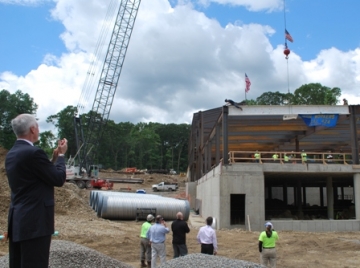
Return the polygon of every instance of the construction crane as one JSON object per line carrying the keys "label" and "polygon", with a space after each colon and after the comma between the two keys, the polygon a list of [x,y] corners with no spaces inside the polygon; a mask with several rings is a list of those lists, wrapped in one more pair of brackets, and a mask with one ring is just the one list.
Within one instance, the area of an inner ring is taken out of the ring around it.
{"label": "construction crane", "polygon": [[[121,1],[107,50],[96,92],[92,107],[85,131],[79,114],[74,115],[74,124],[76,139],[76,144],[78,152],[78,173],[75,172],[83,178],[83,182],[76,183],[82,189],[85,183],[88,187],[90,178],[85,178],[90,176],[91,168],[97,152],[97,148],[103,134],[106,123],[108,120],[124,62],[129,43],[137,15],[141,0],[121,0]],[[88,173],[86,177],[84,173]]]}

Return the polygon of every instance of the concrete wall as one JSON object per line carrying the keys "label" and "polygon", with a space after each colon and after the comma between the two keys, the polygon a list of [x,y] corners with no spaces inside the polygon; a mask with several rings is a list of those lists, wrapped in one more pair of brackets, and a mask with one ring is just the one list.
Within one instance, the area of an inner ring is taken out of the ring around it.
{"label": "concrete wall", "polygon": [[[219,225],[222,228],[231,228],[230,221],[230,194],[245,194],[245,226],[246,230],[249,230],[249,223],[250,223],[251,230],[262,230],[265,218],[264,177],[261,165],[228,165],[230,166],[223,166],[220,184],[221,189],[220,192],[220,197],[221,217],[219,220]],[[247,216],[249,216],[249,221],[247,220]]]}
{"label": "concrete wall", "polygon": [[197,183],[195,182],[188,182],[185,184],[186,190],[186,196],[190,198],[189,199],[190,209],[196,209],[196,189]]}
{"label": "concrete wall", "polygon": [[[245,194],[245,215],[249,215],[251,230],[262,230],[265,218],[264,197],[264,177],[261,165],[236,165],[224,166],[218,165],[215,169],[208,173],[198,181],[196,194],[196,198],[201,200],[202,205],[201,206],[200,213],[203,218],[210,216],[215,217],[217,221],[216,228],[231,228],[230,221],[230,194]],[[246,219],[246,229],[249,229],[248,222]]]}
{"label": "concrete wall", "polygon": [[[271,172],[276,170],[278,172],[295,172],[300,173],[329,171],[343,173],[353,172],[353,166],[332,167],[335,165],[330,165],[323,167],[316,165],[288,165],[266,164],[260,165],[240,163],[225,166],[219,165],[209,172],[196,182],[196,198],[201,201],[200,213],[203,218],[210,216],[216,217],[216,229],[238,227],[240,225],[230,226],[230,194],[245,194],[245,217],[249,215],[251,231],[260,231],[264,229],[265,217],[265,185],[264,171]],[[356,220],[287,220],[275,219],[270,221],[274,224],[276,230],[294,230],[311,232],[332,231],[360,231],[360,197],[356,203]],[[354,178],[355,182],[354,191],[355,196],[360,194],[360,175],[355,173]],[[246,218],[245,223],[246,230],[250,229]],[[189,185],[187,189],[191,195],[191,186]]]}
{"label": "concrete wall", "polygon": [[271,220],[271,222],[274,226],[274,229],[278,231],[292,230],[296,231],[315,232],[319,232],[342,231],[360,231],[360,220],[302,220]]}
{"label": "concrete wall", "polygon": [[216,229],[223,228],[218,225],[218,220],[220,216],[220,180],[222,165],[220,164],[211,171],[206,174],[200,179],[196,182],[198,183],[196,191],[196,198],[202,201],[201,202],[200,214],[205,220],[209,216],[215,217],[216,225]]}

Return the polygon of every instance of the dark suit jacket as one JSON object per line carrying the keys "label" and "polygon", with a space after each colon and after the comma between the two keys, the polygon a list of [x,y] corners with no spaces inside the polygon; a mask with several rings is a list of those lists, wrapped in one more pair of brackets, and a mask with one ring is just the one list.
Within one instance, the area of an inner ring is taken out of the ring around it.
{"label": "dark suit jacket", "polygon": [[178,220],[173,221],[171,227],[171,228],[173,232],[173,237],[172,244],[175,244],[182,245],[186,244],[186,233],[189,233],[190,231],[190,230],[186,222],[187,221],[176,219]]}
{"label": "dark suit jacket", "polygon": [[11,192],[11,201],[8,218],[8,230],[9,236],[12,242],[17,242],[53,234],[54,232],[54,186],[60,187],[65,183],[66,175],[66,170],[64,157],[59,157],[55,165],[50,161],[43,150],[30,144],[23,140],[17,140],[6,156],[5,166]]}

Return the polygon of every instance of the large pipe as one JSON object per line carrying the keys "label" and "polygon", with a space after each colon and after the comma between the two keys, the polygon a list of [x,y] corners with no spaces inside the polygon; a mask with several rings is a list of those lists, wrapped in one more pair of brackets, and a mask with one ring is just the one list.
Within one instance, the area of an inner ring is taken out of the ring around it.
{"label": "large pipe", "polygon": [[188,220],[190,212],[190,206],[188,200],[182,200],[171,198],[164,197],[160,198],[152,198],[148,199],[132,197],[120,196],[104,196],[102,204],[98,208],[97,213],[103,218],[117,220],[134,220],[136,216],[137,209],[139,208],[156,209],[156,214],[162,215],[165,220],[176,220],[176,212],[182,212],[185,221]]}
{"label": "large pipe", "polygon": [[94,204],[94,209],[97,213],[97,217],[101,217],[101,212],[102,210],[105,197],[112,196],[123,198],[124,197],[132,199],[133,198],[142,200],[140,199],[164,199],[166,198],[158,195],[148,195],[138,194],[140,195],[134,194],[130,194],[128,193],[124,195],[122,194],[112,194],[106,195],[98,194],[97,198]]}
{"label": "large pipe", "polygon": [[105,192],[97,191],[93,193],[90,193],[90,198],[89,203],[92,208],[96,211],[98,210],[99,204],[101,207],[102,199],[105,196],[125,196],[137,198],[146,198],[144,199],[151,198],[162,198],[162,196],[150,194],[139,194],[133,193],[113,192]]}

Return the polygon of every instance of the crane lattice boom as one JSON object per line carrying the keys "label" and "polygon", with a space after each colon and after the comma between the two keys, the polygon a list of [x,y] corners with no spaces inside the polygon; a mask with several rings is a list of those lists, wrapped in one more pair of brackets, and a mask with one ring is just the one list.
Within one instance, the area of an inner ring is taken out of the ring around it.
{"label": "crane lattice boom", "polygon": [[90,117],[88,122],[85,140],[80,117],[75,117],[74,121],[75,125],[75,134],[77,137],[77,148],[83,147],[79,155],[80,163],[80,170],[84,167],[89,171],[89,166],[93,163],[97,150],[98,143],[101,138],[110,113],[119,80],[123,65],[129,43],[136,18],[141,0],[121,0],[119,9],[106,54],[92,108]]}

